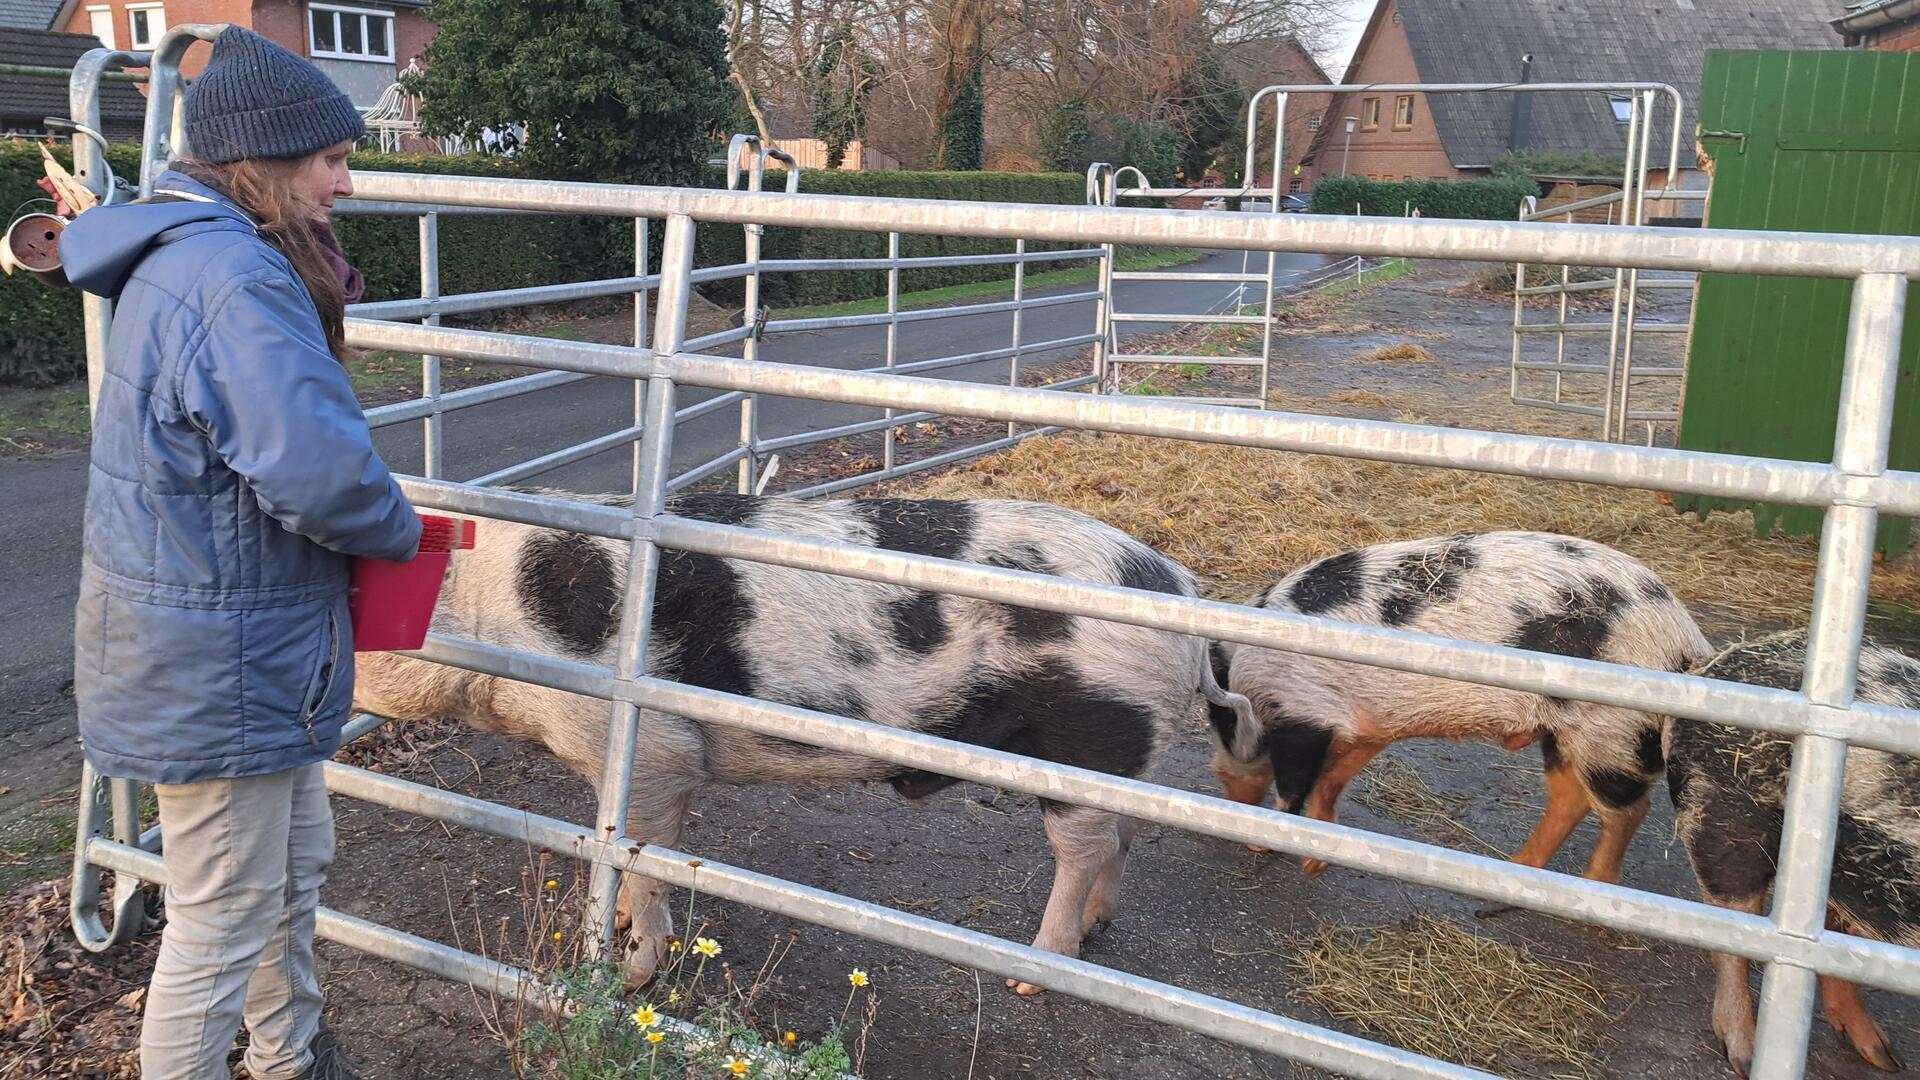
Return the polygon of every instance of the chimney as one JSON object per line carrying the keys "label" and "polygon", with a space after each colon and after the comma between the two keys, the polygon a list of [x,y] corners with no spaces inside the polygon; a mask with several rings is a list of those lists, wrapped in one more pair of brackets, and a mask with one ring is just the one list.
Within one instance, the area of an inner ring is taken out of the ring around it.
{"label": "chimney", "polygon": [[[1533,94],[1526,92],[1512,93],[1512,104],[1508,150],[1517,153],[1524,149],[1529,140],[1531,111]],[[1517,83],[1523,85],[1530,81],[1530,71],[1533,60],[1532,53],[1522,55]]]}

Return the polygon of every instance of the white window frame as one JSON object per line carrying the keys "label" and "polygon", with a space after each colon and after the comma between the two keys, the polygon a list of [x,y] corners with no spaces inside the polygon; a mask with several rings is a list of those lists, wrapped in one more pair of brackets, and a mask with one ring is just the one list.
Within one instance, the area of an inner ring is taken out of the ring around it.
{"label": "white window frame", "polygon": [[[130,48],[134,51],[152,52],[166,32],[167,27],[164,3],[159,2],[129,3],[127,9]],[[149,32],[146,39],[142,40],[138,32],[138,24],[135,18],[135,12],[146,12]]]}
{"label": "white window frame", "polygon": [[[117,30],[114,11],[111,4],[87,5],[85,9],[88,17],[88,32],[100,39],[105,48],[117,51]],[[106,14],[105,35],[100,34],[97,24],[97,15]]]}
{"label": "white window frame", "polygon": [[1630,123],[1632,106],[1631,96],[1621,95],[1609,95],[1608,99],[1616,123],[1624,125]]}
{"label": "white window frame", "polygon": [[[313,2],[305,5],[306,23],[309,52],[311,58],[387,64],[395,64],[396,42],[396,13],[393,9],[372,8],[338,4]],[[341,30],[346,17],[360,17],[364,19],[361,38],[363,45],[367,42],[366,25],[376,18],[386,21],[385,54],[376,54],[371,52],[349,53],[339,49],[325,50],[318,47],[313,31],[314,13],[326,13],[334,16],[335,42],[337,47],[343,40]]]}

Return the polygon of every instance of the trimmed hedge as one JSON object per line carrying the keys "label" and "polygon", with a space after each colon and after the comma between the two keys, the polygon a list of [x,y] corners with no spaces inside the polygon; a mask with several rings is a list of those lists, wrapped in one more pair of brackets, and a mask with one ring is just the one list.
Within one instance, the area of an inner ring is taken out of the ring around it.
{"label": "trimmed hedge", "polygon": [[[440,222],[441,292],[451,294],[622,276],[632,273],[633,227],[627,220],[570,216],[448,216]],[[0,383],[44,384],[78,376],[85,369],[78,292],[46,288],[27,275],[0,278]],[[804,192],[948,200],[1081,204],[1084,179],[1067,174],[872,172],[807,171],[802,178]],[[337,219],[337,231],[349,259],[365,273],[370,301],[418,296],[418,219],[352,216]],[[762,301],[776,307],[816,305],[884,295],[884,271],[765,275]],[[768,228],[762,240],[763,259],[885,257],[885,234],[818,229]],[[507,158],[362,154],[353,157],[355,170],[514,177],[527,174]],[[32,142],[0,141],[0,199],[10,207],[42,194],[32,181],[42,174],[39,153]],[[1013,241],[970,237],[902,236],[902,255],[921,256],[1011,252]],[[903,292],[1005,278],[1009,268],[990,265],[904,271]],[[739,227],[710,225],[699,228],[696,265],[714,265],[741,261],[745,237]],[[739,303],[739,281],[703,285],[701,292],[717,303]],[[137,153],[130,147],[115,147],[109,160],[118,175],[132,175],[138,168]],[[784,190],[784,173],[767,173],[766,190]],[[654,269],[658,267],[662,230],[652,231]],[[725,186],[721,169],[709,173],[709,186]],[[1071,245],[1036,243],[1029,250],[1058,250]],[[1051,263],[1035,269],[1054,269],[1072,263]]]}
{"label": "trimmed hedge", "polygon": [[1427,218],[1514,220],[1525,197],[1539,194],[1539,187],[1531,178],[1516,177],[1445,181],[1415,181],[1383,182],[1348,176],[1321,179],[1316,185],[1310,207],[1313,213],[1350,214],[1358,203],[1364,216],[1404,216],[1409,204]]}

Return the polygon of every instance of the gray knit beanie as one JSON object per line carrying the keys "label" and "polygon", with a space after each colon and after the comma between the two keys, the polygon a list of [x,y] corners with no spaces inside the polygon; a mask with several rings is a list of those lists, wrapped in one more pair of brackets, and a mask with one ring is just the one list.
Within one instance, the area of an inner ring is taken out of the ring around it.
{"label": "gray knit beanie", "polygon": [[185,126],[191,157],[213,164],[253,158],[298,158],[365,134],[365,122],[348,97],[318,68],[287,49],[245,28],[234,26],[222,32],[215,43],[208,66],[192,84],[185,98]]}

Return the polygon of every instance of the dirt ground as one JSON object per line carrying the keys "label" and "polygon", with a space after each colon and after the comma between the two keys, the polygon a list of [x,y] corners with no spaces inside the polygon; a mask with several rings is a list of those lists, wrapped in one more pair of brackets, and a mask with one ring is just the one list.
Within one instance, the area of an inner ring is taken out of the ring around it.
{"label": "dirt ground", "polygon": [[[1522,911],[1480,920],[1473,900],[1339,867],[1309,882],[1290,859],[1151,825],[1136,842],[1118,919],[1085,947],[1088,960],[1344,1031],[1367,1033],[1301,999],[1293,959],[1303,938],[1325,925],[1387,926],[1425,912],[1574,972],[1601,990],[1611,1019],[1590,1051],[1602,1066],[1500,1059],[1499,1071],[1518,1076],[1597,1075],[1703,1079],[1729,1075],[1709,1028],[1710,973],[1702,953]],[[753,968],[779,935],[799,934],[770,995],[769,1020],[813,1034],[839,1014],[851,968],[867,970],[881,1003],[864,1070],[869,1077],[1267,1078],[1315,1075],[1285,1061],[1055,994],[1017,999],[995,977],[702,896],[695,911],[734,962]],[[1052,865],[1032,799],[963,783],[911,809],[889,787],[711,789],[697,798],[682,848],[690,853],[1016,940],[1031,940],[1045,903]],[[1416,394],[1440,423],[1585,435],[1595,421],[1505,404],[1511,302],[1473,292],[1462,267],[1434,263],[1407,278],[1303,309],[1276,337],[1275,388],[1293,408],[1392,418]],[[342,845],[324,900],[341,911],[470,948],[482,937],[497,951],[502,918],[511,934],[531,860],[527,845],[485,837],[345,799],[335,799]],[[375,1080],[510,1077],[486,1004],[465,988],[325,944],[331,1019]],[[1491,747],[1433,742],[1395,746],[1387,756],[1412,768],[1442,810],[1440,819],[1402,820],[1360,780],[1342,805],[1345,824],[1496,855],[1518,847],[1544,802],[1536,759]],[[542,755],[464,729],[429,728],[384,757],[388,773],[572,820],[592,820],[589,786]],[[1628,857],[1625,884],[1689,898],[1695,888],[1659,795]],[[1154,780],[1214,794],[1205,724],[1197,716],[1158,767]],[[1872,1073],[1816,1019],[1807,1075],[1825,1080]],[[1873,992],[1868,1003],[1907,1053],[1920,1053],[1920,1000]],[[1595,837],[1590,823],[1570,840],[1554,868],[1576,873]],[[777,488],[825,473],[841,447],[800,460]],[[114,976],[136,986],[148,948],[136,946],[114,959]],[[1364,360],[1377,350],[1413,342],[1427,349],[1431,360]],[[1680,291],[1662,294],[1649,317],[1685,319]],[[1646,347],[1650,361],[1677,342],[1661,338]],[[971,429],[936,431],[949,447]],[[0,1023],[15,988],[0,985]]]}

